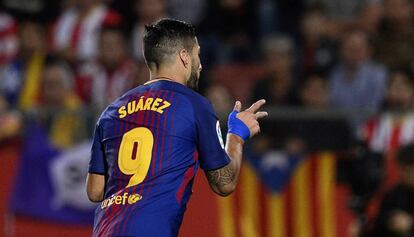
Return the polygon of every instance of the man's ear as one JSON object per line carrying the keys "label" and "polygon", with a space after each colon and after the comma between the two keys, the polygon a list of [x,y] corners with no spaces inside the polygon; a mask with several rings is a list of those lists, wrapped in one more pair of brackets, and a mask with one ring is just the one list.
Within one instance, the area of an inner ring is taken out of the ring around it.
{"label": "man's ear", "polygon": [[181,49],[179,53],[179,56],[181,61],[186,68],[190,67],[190,65],[191,59],[189,54],[187,50],[185,49]]}

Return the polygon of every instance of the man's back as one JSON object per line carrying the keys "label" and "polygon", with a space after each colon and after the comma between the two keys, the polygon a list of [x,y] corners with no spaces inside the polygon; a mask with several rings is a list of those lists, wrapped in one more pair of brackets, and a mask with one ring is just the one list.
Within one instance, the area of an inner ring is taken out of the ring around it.
{"label": "man's back", "polygon": [[191,191],[194,176],[199,165],[204,170],[211,189],[220,196],[230,195],[237,186],[243,154],[243,143],[261,131],[258,119],[268,116],[266,111],[258,111],[266,100],[259,100],[243,111],[241,102],[237,101],[229,117],[225,148],[222,140],[219,123],[210,103],[191,89],[197,89],[202,67],[200,61],[200,49],[195,32],[195,27],[187,23],[171,19],[163,19],[153,24],[146,26],[143,40],[145,61],[150,71],[150,82],[128,92],[107,108],[99,120],[96,128],[86,188],[89,199],[94,202],[102,202],[95,215],[94,236],[177,236],[178,232]]}
{"label": "man's back", "polygon": [[92,152],[92,157],[89,172],[106,175],[106,182],[104,199],[96,211],[94,236],[176,236],[183,217],[186,205],[190,196],[193,179],[198,168],[198,153],[200,153],[200,164],[203,169],[210,170],[222,167],[229,163],[229,159],[224,150],[219,133],[217,119],[209,103],[201,96],[181,84],[166,80],[158,80],[136,88],[130,91],[112,104],[105,110],[97,124]]}

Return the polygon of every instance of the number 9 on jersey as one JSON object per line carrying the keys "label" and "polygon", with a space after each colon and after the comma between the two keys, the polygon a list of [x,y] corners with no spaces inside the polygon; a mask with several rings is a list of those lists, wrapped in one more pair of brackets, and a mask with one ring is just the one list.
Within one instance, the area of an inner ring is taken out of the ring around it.
{"label": "number 9 on jersey", "polygon": [[151,162],[154,139],[152,132],[148,128],[144,127],[140,127],[132,129],[124,134],[120,145],[118,159],[118,164],[120,171],[126,175],[132,175],[126,188],[140,184],[145,178],[148,172]]}

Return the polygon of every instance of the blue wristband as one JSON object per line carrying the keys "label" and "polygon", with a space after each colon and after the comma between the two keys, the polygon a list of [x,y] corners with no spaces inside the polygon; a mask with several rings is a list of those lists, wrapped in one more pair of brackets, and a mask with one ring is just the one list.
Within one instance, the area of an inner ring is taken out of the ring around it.
{"label": "blue wristband", "polygon": [[239,119],[237,117],[238,112],[234,110],[234,111],[230,113],[228,120],[228,132],[239,136],[245,141],[246,140],[250,137],[250,131],[244,122],[243,122]]}

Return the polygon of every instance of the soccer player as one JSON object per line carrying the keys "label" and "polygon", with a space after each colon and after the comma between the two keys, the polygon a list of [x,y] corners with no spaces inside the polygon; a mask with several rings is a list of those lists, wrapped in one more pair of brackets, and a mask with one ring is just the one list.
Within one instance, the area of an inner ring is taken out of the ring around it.
{"label": "soccer player", "polygon": [[193,180],[199,165],[205,172],[212,190],[219,195],[226,196],[233,192],[237,184],[242,160],[243,143],[261,130],[257,119],[267,116],[265,111],[258,111],[265,101],[259,100],[246,110],[241,111],[241,103],[236,101],[234,111],[229,114],[227,141],[224,148],[219,123],[211,105],[208,100],[193,90],[197,87],[201,66],[199,57],[200,49],[193,25],[170,19],[164,19],[146,27],[144,39],[144,56],[151,73],[151,78],[147,83],[129,91],[110,105],[102,114],[96,126],[87,182],[87,192],[90,199],[95,202],[102,202],[96,209],[93,236],[158,236],[162,237],[177,236],[192,189]]}

